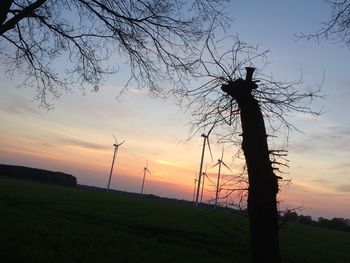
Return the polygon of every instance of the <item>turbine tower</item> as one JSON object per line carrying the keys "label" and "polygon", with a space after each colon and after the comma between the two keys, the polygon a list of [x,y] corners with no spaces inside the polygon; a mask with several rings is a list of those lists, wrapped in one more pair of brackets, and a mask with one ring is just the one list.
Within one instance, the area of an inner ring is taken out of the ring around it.
{"label": "turbine tower", "polygon": [[192,202],[196,201],[195,200],[196,187],[198,179],[196,178],[198,177],[195,177],[194,182],[194,186],[193,197]]}
{"label": "turbine tower", "polygon": [[109,191],[111,179],[113,171],[113,170],[115,159],[116,158],[119,146],[121,146],[125,141],[125,139],[122,143],[118,144],[117,140],[114,135],[112,135],[115,141],[114,145],[113,143],[114,148],[114,152],[112,162],[109,178],[107,188],[107,192]]}
{"label": "turbine tower", "polygon": [[222,154],[221,159],[218,159],[218,162],[213,166],[212,167],[212,168],[218,165],[219,165],[218,170],[217,184],[216,191],[216,195],[215,199],[214,208],[215,209],[217,208],[217,204],[219,195],[220,176],[221,172],[221,165],[224,165],[227,169],[231,171],[231,170],[223,161],[224,148],[222,148]]}
{"label": "turbine tower", "polygon": [[205,181],[205,177],[207,177],[207,165],[206,163],[205,172],[202,173],[203,178],[202,182],[202,186],[201,193],[200,203],[202,203],[203,196],[204,186]]}
{"label": "turbine tower", "polygon": [[210,148],[209,137],[209,136],[215,125],[215,122],[214,124],[207,134],[205,135],[204,133],[200,136],[203,137],[203,143],[201,159],[200,166],[199,174],[197,184],[196,201],[195,205],[198,206],[198,202],[200,191],[201,180],[203,164],[205,151],[205,145],[208,144],[209,152],[210,150],[211,159],[213,159],[212,157],[212,153]]}
{"label": "turbine tower", "polygon": [[144,186],[145,178],[147,171],[151,176],[151,174],[148,168],[148,161],[147,159],[146,166],[144,168],[144,172],[142,184],[141,191],[141,196],[143,194],[143,190]]}

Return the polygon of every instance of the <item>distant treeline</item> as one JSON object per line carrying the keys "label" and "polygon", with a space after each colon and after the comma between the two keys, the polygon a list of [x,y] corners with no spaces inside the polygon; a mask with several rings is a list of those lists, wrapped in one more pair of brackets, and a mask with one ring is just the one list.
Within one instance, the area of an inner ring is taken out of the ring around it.
{"label": "distant treeline", "polygon": [[77,178],[72,175],[60,172],[54,172],[46,170],[39,169],[19,166],[9,165],[0,164],[0,175],[12,177],[16,178],[32,180],[46,183],[59,184],[57,185],[71,186],[75,187],[77,184]]}
{"label": "distant treeline", "polygon": [[280,214],[280,219],[282,222],[286,222],[295,223],[306,225],[315,226],[341,231],[350,232],[350,219],[340,218],[336,218],[328,219],[321,217],[319,217],[317,221],[313,220],[311,216],[299,215],[296,212],[292,211],[288,211],[281,215]]}

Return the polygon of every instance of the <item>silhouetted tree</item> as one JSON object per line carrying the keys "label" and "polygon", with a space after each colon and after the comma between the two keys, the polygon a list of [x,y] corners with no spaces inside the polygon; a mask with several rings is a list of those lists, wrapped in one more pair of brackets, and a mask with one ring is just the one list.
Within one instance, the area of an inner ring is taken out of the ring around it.
{"label": "silhouetted tree", "polygon": [[339,218],[335,218],[329,219],[331,220],[321,217],[318,218],[318,223],[320,227],[322,227],[340,231],[350,231],[349,219]]}
{"label": "silhouetted tree", "polygon": [[[48,95],[58,96],[62,90],[69,90],[72,86],[87,87],[97,90],[107,74],[116,72],[116,66],[120,63],[125,63],[129,65],[131,72],[130,80],[134,80],[140,85],[148,85],[154,93],[158,91],[158,80],[169,77],[180,82],[184,73],[192,68],[198,42],[205,37],[211,27],[224,21],[224,17],[221,12],[223,0],[194,0],[190,1],[180,0],[127,0],[123,1],[115,0],[65,0],[61,1],[45,0],[0,0],[0,57],[7,68],[7,73],[11,76],[16,72],[22,73],[26,77],[22,85],[31,87],[37,90],[37,97],[43,106],[49,107],[47,99]],[[58,68],[60,61],[64,68]]]}
{"label": "silhouetted tree", "polygon": [[342,231],[346,231],[348,228],[346,220],[343,218],[332,218],[330,221],[330,228],[336,230]]}
{"label": "silhouetted tree", "polygon": [[286,211],[283,216],[283,220],[286,222],[288,222],[297,223],[298,221],[298,214],[294,211]]}
{"label": "silhouetted tree", "polygon": [[40,169],[27,167],[8,165],[0,164],[0,175],[12,177],[37,181],[56,184],[61,185],[70,186],[74,187],[77,186],[77,178],[72,175],[60,172],[56,172]]}
{"label": "silhouetted tree", "polygon": [[308,39],[315,39],[319,40],[321,38],[327,39],[335,42],[344,44],[350,48],[350,0],[331,0],[333,1],[327,0],[331,8],[331,14],[329,19],[323,23],[323,25],[321,29],[314,33],[308,34],[302,34],[300,37]]}
{"label": "silhouetted tree", "polygon": [[[241,42],[238,38],[230,39],[234,43],[233,48],[225,52],[219,53],[216,47],[220,45],[212,38],[208,38],[198,66],[198,71],[194,73],[195,77],[201,79],[203,84],[194,89],[182,89],[178,93],[193,113],[195,132],[216,125],[212,133],[217,135],[222,142],[238,143],[241,147],[245,158],[248,176],[248,200],[247,200],[250,231],[250,262],[280,262],[278,235],[278,216],[276,196],[279,191],[278,180],[283,178],[278,176],[279,166],[286,166],[285,151],[268,149],[268,137],[272,138],[274,134],[282,128],[281,124],[288,129],[294,128],[287,120],[288,113],[295,112],[318,114],[310,109],[308,105],[314,98],[317,91],[297,91],[297,82],[278,82],[264,75],[259,70],[253,79],[254,68],[247,68],[246,77],[242,77],[245,73],[245,67],[250,67],[261,58],[263,66],[266,52],[260,53],[258,49]],[[264,118],[268,126],[266,130]]]}
{"label": "silhouetted tree", "polygon": [[311,216],[309,216],[299,215],[298,218],[298,222],[299,224],[308,225],[315,225],[315,222],[313,221]]}
{"label": "silhouetted tree", "polygon": [[329,224],[330,220],[329,219],[321,217],[319,217],[318,220],[319,225],[326,228],[329,228],[330,222]]}

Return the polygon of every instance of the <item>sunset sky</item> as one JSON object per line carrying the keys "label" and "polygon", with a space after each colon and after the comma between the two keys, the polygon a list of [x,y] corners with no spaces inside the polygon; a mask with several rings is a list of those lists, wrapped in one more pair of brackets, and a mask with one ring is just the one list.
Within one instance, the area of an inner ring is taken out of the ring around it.
{"label": "sunset sky", "polygon": [[[144,166],[147,160],[151,175],[147,175],[144,192],[164,196],[192,200],[194,178],[198,173],[202,141],[200,134],[189,141],[184,143],[190,134],[191,113],[182,111],[172,100],[151,97],[146,90],[131,88],[128,93],[116,99],[127,79],[121,73],[113,77],[97,92],[75,90],[50,101],[55,105],[55,110],[47,111],[39,107],[39,102],[34,100],[35,90],[15,87],[24,76],[6,77],[4,65],[0,64],[1,95],[0,100],[0,163],[21,165],[71,173],[77,177],[78,183],[102,187],[106,187],[113,154],[113,134],[120,141],[127,139],[119,150],[110,188],[127,191],[140,192]],[[279,195],[282,207],[292,208],[301,207],[299,213],[319,217],[350,217],[350,121],[348,108],[350,96],[350,49],[330,41],[298,40],[296,36],[301,33],[311,33],[317,31],[327,19],[331,8],[322,0],[264,1],[232,1],[230,8],[233,23],[226,33],[239,36],[245,42],[259,44],[261,50],[271,50],[268,56],[269,64],[264,71],[280,80],[295,80],[302,74],[304,87],[314,87],[323,82],[322,93],[326,97],[314,105],[316,110],[322,108],[323,114],[318,118],[296,114],[289,119],[302,132],[291,132],[288,143],[290,166],[286,171],[292,181]],[[225,160],[236,174],[239,166],[231,161],[234,147],[225,150]],[[214,181],[217,169],[210,167],[216,163],[207,158],[208,172]],[[221,146],[212,141],[214,161],[221,155]],[[205,200],[214,198],[214,188],[208,185],[206,189]]]}

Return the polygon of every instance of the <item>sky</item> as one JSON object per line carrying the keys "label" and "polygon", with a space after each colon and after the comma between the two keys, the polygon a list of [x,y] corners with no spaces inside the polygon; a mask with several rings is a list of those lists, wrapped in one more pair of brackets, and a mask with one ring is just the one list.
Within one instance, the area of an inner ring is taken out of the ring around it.
{"label": "sky", "polygon": [[[113,155],[113,134],[119,142],[127,140],[119,149],[110,188],[126,191],[140,192],[144,167],[147,161],[151,174],[147,174],[144,192],[169,197],[192,200],[195,176],[198,174],[202,142],[199,134],[186,142],[190,134],[191,115],[178,107],[172,99],[163,99],[150,96],[146,90],[131,88],[128,93],[118,97],[125,81],[122,74],[112,78],[97,92],[74,90],[54,100],[54,110],[48,111],[39,107],[39,102],[34,100],[35,90],[17,87],[23,76],[6,77],[4,65],[0,64],[1,95],[0,100],[0,163],[20,165],[70,173],[77,177],[79,184],[106,187]],[[302,74],[304,87],[314,87],[322,83],[322,93],[325,98],[312,105],[316,109],[322,108],[322,114],[318,117],[295,114],[287,118],[301,131],[292,131],[288,140],[288,157],[290,161],[286,176],[292,182],[282,187],[278,197],[281,208],[297,209],[298,214],[311,215],[315,220],[319,217],[350,217],[350,120],[347,107],[350,96],[350,77],[349,73],[350,49],[341,45],[323,40],[319,42],[296,38],[297,34],[316,32],[329,15],[329,6],[321,0],[303,1],[265,1],[233,1],[227,9],[233,21],[227,30],[228,34],[237,35],[245,42],[259,45],[261,50],[269,50],[268,58],[269,64],[263,71],[281,80],[295,80]],[[225,149],[225,161],[236,174],[241,166],[233,162],[232,158],[235,148]],[[207,155],[206,161],[209,177],[215,181],[217,168]],[[213,183],[205,186],[204,200],[212,200],[215,194]],[[212,141],[214,161],[221,156],[221,146]],[[231,173],[227,170],[223,170],[226,177]]]}

